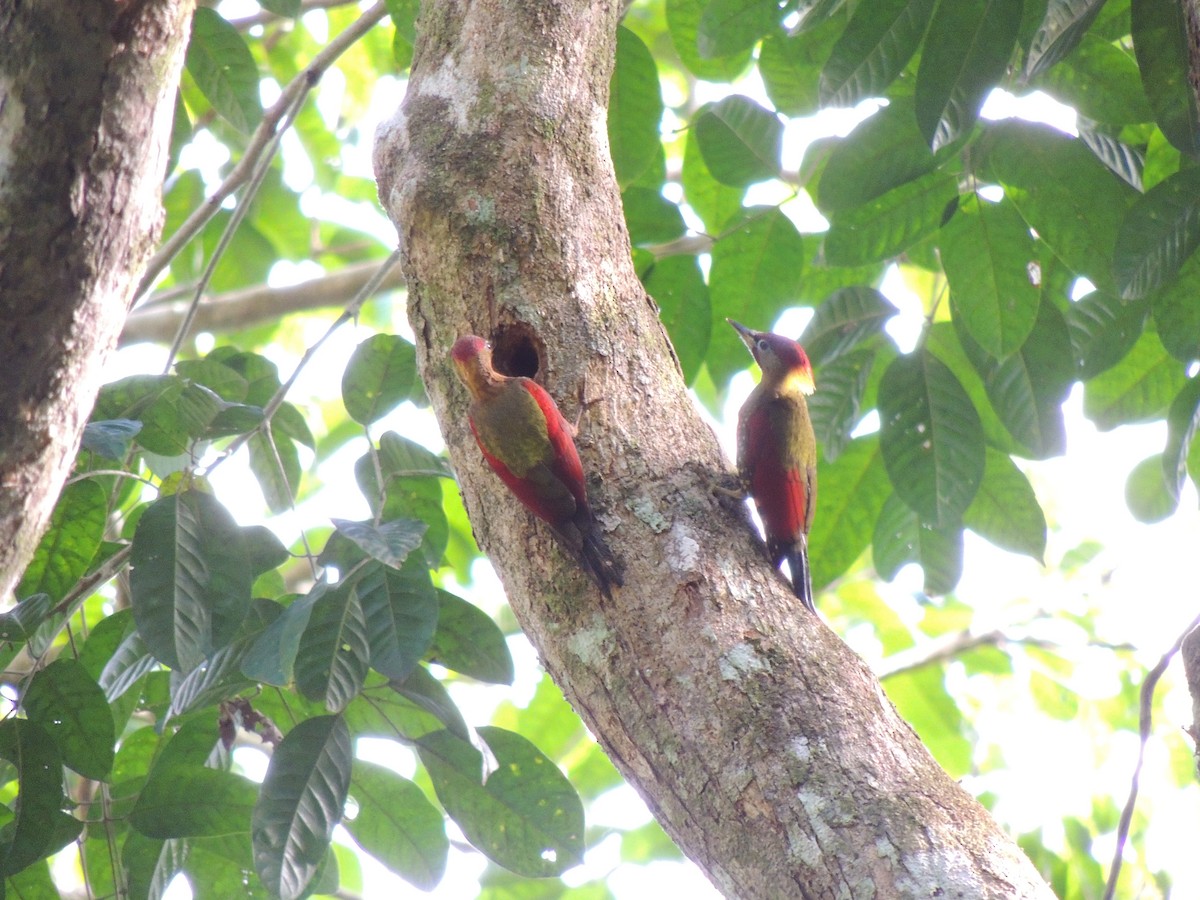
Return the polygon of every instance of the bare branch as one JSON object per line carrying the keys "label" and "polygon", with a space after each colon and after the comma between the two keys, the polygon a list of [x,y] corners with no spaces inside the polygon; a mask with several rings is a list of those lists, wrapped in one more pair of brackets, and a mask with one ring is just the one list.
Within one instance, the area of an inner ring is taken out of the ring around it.
{"label": "bare branch", "polygon": [[[380,261],[373,260],[352,265],[315,279],[283,287],[258,286],[205,297],[197,309],[193,330],[215,333],[227,333],[278,319],[289,314],[333,307],[344,307],[380,268]],[[152,300],[134,311],[127,320],[120,338],[120,347],[142,342],[169,343],[191,304],[182,300]],[[404,286],[403,272],[397,267],[391,267],[380,286],[382,292]]]}

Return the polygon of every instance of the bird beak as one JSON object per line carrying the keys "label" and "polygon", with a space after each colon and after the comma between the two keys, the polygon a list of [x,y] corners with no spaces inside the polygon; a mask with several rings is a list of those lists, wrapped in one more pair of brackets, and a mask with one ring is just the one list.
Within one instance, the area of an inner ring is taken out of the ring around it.
{"label": "bird beak", "polygon": [[751,329],[731,319],[727,318],[726,320],[738,333],[745,344],[752,350],[754,345],[756,333]]}

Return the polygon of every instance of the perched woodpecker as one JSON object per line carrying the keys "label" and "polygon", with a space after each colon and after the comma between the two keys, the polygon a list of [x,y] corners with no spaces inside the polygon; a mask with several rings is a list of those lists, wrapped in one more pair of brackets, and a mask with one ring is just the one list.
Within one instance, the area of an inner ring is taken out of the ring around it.
{"label": "perched woodpecker", "polygon": [[612,585],[623,586],[622,572],[601,534],[599,527],[588,504],[582,467],[573,438],[574,429],[563,417],[550,395],[537,383],[525,377],[510,377],[494,371],[490,346],[480,337],[469,335],[457,339],[450,354],[459,376],[472,396],[468,421],[485,459],[515,495],[532,512],[550,525],[563,548],[589,575],[606,598],[611,599]]}
{"label": "perched woodpecker", "polygon": [[816,442],[805,397],[814,391],[813,371],[802,345],[781,335],[755,331],[729,319],[762,370],[762,378],[739,412],[737,463],[742,483],[754,500],[764,528],[768,552],[773,565],[778,567],[785,558],[791,570],[793,591],[808,609],[815,612],[807,549],[807,536],[814,516],[816,496]]}

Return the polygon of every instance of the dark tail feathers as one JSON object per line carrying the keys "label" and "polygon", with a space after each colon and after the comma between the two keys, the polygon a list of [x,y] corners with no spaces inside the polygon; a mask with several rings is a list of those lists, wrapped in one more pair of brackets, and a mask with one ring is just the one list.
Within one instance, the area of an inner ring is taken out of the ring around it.
{"label": "dark tail feathers", "polygon": [[612,586],[623,587],[623,568],[615,558],[600,532],[598,524],[588,511],[586,517],[580,515],[564,529],[555,529],[563,547],[576,562],[590,577],[606,599],[612,600]]}
{"label": "dark tail feathers", "polygon": [[788,561],[791,572],[793,591],[796,597],[800,599],[806,608],[815,613],[815,607],[807,549],[807,543],[806,536],[801,535],[798,541],[790,547],[784,550],[783,557]]}

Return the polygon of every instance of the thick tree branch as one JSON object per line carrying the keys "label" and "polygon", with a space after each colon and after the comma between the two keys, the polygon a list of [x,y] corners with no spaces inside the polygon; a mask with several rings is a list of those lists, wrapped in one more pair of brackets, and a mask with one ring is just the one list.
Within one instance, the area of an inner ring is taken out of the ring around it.
{"label": "thick tree branch", "polygon": [[130,4],[108,0],[76,4],[31,0],[0,5],[0,194],[0,358],[6,361],[5,377],[0,383],[0,598],[7,598],[37,543],[76,452],[82,428],[94,402],[104,361],[115,344],[134,288],[161,230],[161,193],[175,96],[193,5],[192,0],[146,0]]}
{"label": "thick tree branch", "polygon": [[[690,401],[655,308],[635,276],[607,144],[606,106],[620,4],[586,0],[517,4],[496,0],[432,0],[423,4],[410,86],[402,108],[377,136],[376,168],[382,200],[398,227],[422,374],[448,443],[478,539],[501,573],[512,607],[556,680],[624,775],[638,788],[674,840],[730,896],[1017,898],[1052,896],[1030,863],[976,801],[943,772],[889,703],[868,668],[816,617],[805,612],[765,559],[739,515],[718,505],[710,487],[729,470],[713,435]],[[465,425],[466,394],[453,376],[447,349],[466,331],[491,337],[499,367],[541,379],[571,416],[584,383],[591,399],[579,439],[595,507],[626,567],[626,585],[608,605],[484,465]]]}

